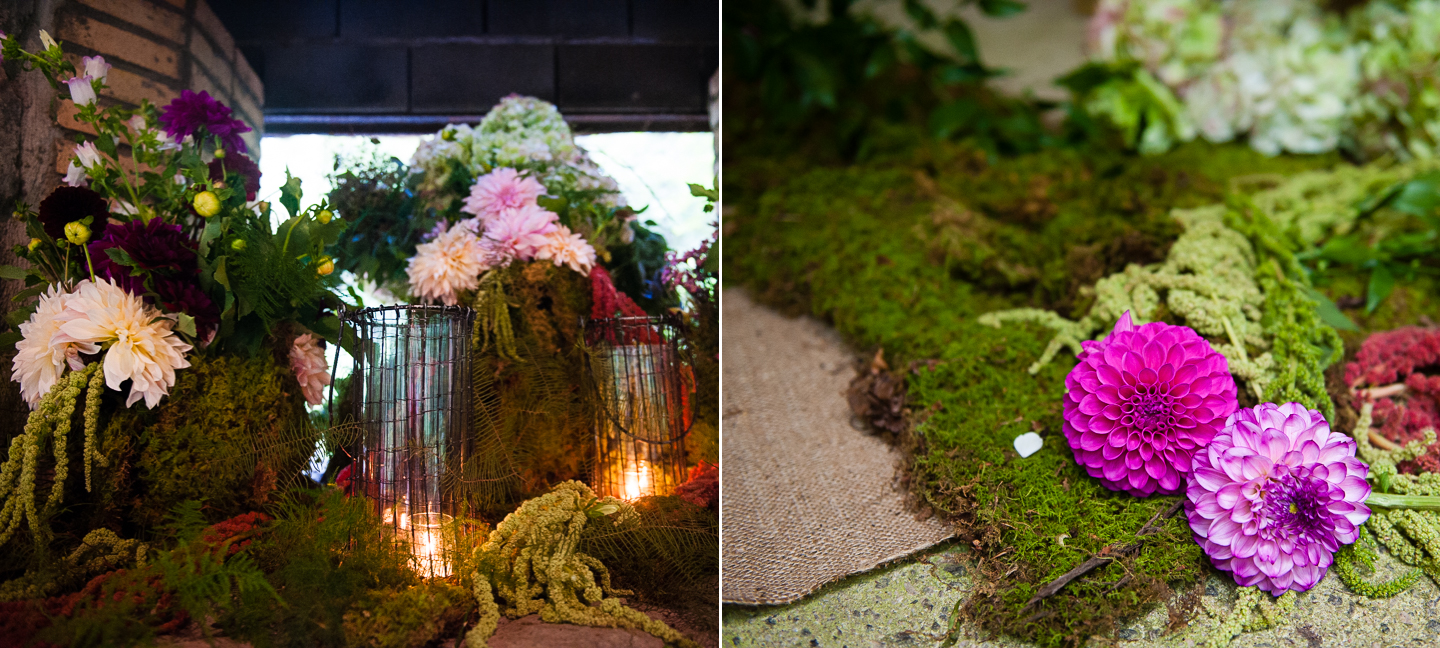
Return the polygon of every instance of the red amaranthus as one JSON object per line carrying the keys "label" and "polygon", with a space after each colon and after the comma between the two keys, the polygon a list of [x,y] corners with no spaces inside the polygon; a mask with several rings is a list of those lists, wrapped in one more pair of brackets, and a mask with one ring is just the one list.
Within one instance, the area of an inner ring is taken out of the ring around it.
{"label": "red amaranthus", "polygon": [[[1374,401],[1374,422],[1381,435],[1399,444],[1423,439],[1423,430],[1429,427],[1440,427],[1440,375],[1432,375],[1440,366],[1440,328],[1411,326],[1371,335],[1362,345],[1354,361],[1346,365],[1345,378],[1355,396],[1355,406],[1357,410],[1367,401]],[[1440,471],[1440,441],[1413,462],[1403,462],[1398,466],[1401,471],[1407,473]]]}

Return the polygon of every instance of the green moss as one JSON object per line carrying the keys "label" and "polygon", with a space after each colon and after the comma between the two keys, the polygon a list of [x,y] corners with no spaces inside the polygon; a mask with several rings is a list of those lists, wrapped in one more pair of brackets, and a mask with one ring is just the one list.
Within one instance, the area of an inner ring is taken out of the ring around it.
{"label": "green moss", "polygon": [[474,597],[463,587],[441,580],[428,580],[410,588],[372,591],[345,614],[344,623],[347,645],[377,648],[407,648],[426,645],[438,639],[452,638],[457,635],[465,619],[477,607]]}
{"label": "green moss", "polygon": [[[927,503],[951,517],[981,560],[978,594],[967,603],[966,612],[986,629],[1020,636],[1047,646],[1082,643],[1092,634],[1106,634],[1201,574],[1201,553],[1177,515],[1129,557],[1104,565],[1030,608],[1024,606],[1037,589],[1105,547],[1130,543],[1151,516],[1173,504],[1173,498],[1136,499],[1106,491],[1077,468],[1060,433],[1061,382],[1074,360],[1056,359],[1031,378],[1025,370],[1040,357],[1050,336],[1030,324],[999,330],[977,324],[981,313],[1019,307],[1057,309],[1068,318],[1085,314],[1095,299],[1087,286],[1132,264],[1162,261],[1180,231],[1169,211],[1222,202],[1234,176],[1294,172],[1335,163],[1335,158],[1264,158],[1244,148],[1194,144],[1151,159],[1069,150],[993,161],[970,147],[946,145],[912,149],[848,168],[810,168],[801,160],[743,159],[726,167],[725,282],[746,284],[760,300],[788,311],[807,311],[827,320],[862,350],[882,346],[894,365],[917,359],[938,358],[942,364],[909,380],[913,403],[939,407],[917,430],[924,440],[913,467],[912,486]],[[1022,461],[1011,449],[1014,436],[1036,429],[1046,438],[1046,449]]]}
{"label": "green moss", "polygon": [[102,512],[128,510],[128,518],[141,529],[154,529],[177,504],[186,500],[203,500],[208,518],[220,519],[263,506],[277,488],[297,474],[314,451],[318,435],[306,414],[304,398],[290,368],[265,352],[255,358],[191,356],[191,367],[177,373],[177,383],[154,411],[138,407],[117,409],[102,435],[102,448],[109,461],[107,501],[102,501]]}
{"label": "green moss", "polygon": [[[476,345],[471,358],[475,441],[461,478],[469,509],[465,514],[497,522],[521,501],[565,480],[586,478],[586,460],[593,444],[593,415],[583,386],[585,382],[581,320],[590,310],[590,282],[585,276],[547,262],[510,265],[500,273],[508,303],[506,309],[514,341],[515,357],[507,357],[498,344]],[[477,327],[491,326],[478,317]]]}

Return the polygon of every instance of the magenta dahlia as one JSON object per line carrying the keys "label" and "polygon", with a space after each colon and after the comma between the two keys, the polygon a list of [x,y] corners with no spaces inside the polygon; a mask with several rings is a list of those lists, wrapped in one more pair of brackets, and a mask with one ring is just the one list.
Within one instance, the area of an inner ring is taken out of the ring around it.
{"label": "magenta dahlia", "polygon": [[1332,432],[1322,415],[1297,403],[1265,403],[1235,412],[1205,451],[1195,454],[1185,509],[1195,538],[1218,569],[1231,572],[1240,586],[1256,586],[1277,596],[1287,590],[1306,591],[1325,575],[1340,545],[1353,543],[1371,512],[1364,502],[1372,491],[1365,479],[1369,467],[1355,458],[1356,443],[1346,435]]}
{"label": "magenta dahlia", "polygon": [[1236,387],[1225,359],[1191,328],[1156,322],[1135,327],[1127,310],[1105,340],[1083,342],[1079,362],[1066,378],[1063,430],[1079,464],[1108,488],[1140,496],[1177,493],[1190,469],[1192,455],[1212,439],[1224,418],[1236,409]]}
{"label": "magenta dahlia", "polygon": [[252,130],[241,121],[232,117],[232,110],[205,92],[196,93],[190,90],[183,90],[181,94],[161,109],[158,119],[166,133],[177,140],[195,134],[202,128],[219,139],[225,148],[233,151],[246,152],[246,146],[239,134]]}

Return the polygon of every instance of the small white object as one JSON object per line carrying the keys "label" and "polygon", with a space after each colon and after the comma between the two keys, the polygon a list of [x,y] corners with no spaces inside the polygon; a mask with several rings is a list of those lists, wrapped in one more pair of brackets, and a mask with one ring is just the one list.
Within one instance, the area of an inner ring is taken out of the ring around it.
{"label": "small white object", "polygon": [[1014,448],[1019,453],[1020,457],[1025,458],[1040,450],[1043,444],[1043,439],[1038,433],[1030,432],[1018,436],[1014,441]]}

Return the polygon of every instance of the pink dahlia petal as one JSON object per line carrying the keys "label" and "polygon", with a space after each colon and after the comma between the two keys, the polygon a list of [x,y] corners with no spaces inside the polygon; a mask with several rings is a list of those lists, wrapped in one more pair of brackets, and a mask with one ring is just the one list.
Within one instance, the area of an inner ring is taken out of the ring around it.
{"label": "pink dahlia petal", "polygon": [[[1087,432],[1066,435],[1079,461],[1108,488],[1127,491],[1140,496],[1179,492],[1191,468],[1191,457],[1219,431],[1222,419],[1234,411],[1236,389],[1224,359],[1191,329],[1158,322],[1137,326],[1127,311],[1105,339],[1083,344],[1078,363],[1067,378],[1063,413],[1070,429]],[[1084,463],[1095,460],[1099,449],[1099,465]]]}
{"label": "pink dahlia petal", "polygon": [[1369,496],[1368,467],[1354,458],[1355,447],[1332,434],[1320,413],[1297,404],[1276,405],[1268,403],[1229,414],[1224,429],[1214,436],[1208,449],[1193,454],[1191,472],[1195,477],[1186,490],[1186,512],[1196,539],[1216,567],[1230,572],[1241,586],[1257,586],[1273,594],[1310,589],[1324,576],[1339,545],[1353,543],[1371,510],[1362,502]]}

